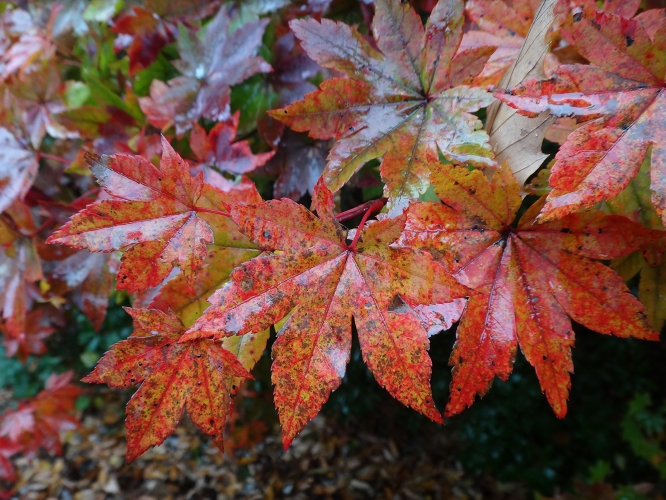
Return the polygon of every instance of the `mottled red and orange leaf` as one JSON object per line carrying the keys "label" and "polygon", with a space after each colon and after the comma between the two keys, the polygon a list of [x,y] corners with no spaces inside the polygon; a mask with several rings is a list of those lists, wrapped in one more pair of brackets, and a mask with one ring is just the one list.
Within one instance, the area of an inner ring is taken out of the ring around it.
{"label": "mottled red and orange leaf", "polygon": [[207,254],[207,244],[213,243],[215,232],[224,233],[212,226],[228,227],[226,214],[229,203],[235,203],[234,194],[224,192],[204,183],[201,175],[191,177],[188,163],[178,155],[164,138],[162,144],[163,152],[160,167],[156,167],[140,156],[120,155],[98,157],[91,155],[87,157],[93,172],[102,187],[115,198],[96,202],[77,214],[66,224],[49,237],[48,243],[63,244],[96,252],[124,251],[118,274],[117,288],[133,292],[157,285],[165,279],[174,266],[179,266],[186,279],[193,280],[196,271],[202,266]]}
{"label": "mottled red and orange leaf", "polygon": [[178,343],[185,328],[178,318],[172,314],[156,310],[128,309],[128,313],[134,318],[135,330],[129,339],[116,343],[101,359],[92,373],[82,380],[89,383],[105,383],[112,387],[125,388],[135,384],[142,384],[126,406],[127,448],[127,461],[132,461],[152,446],[161,444],[167,436],[173,433],[185,407],[193,422],[205,433],[212,436],[218,446],[222,446],[224,429],[231,398],[227,384],[229,377],[251,377],[235,356],[221,346],[219,342],[208,340],[196,340]]}
{"label": "mottled red and orange leaf", "polygon": [[283,428],[283,444],[287,446],[340,384],[350,354],[352,317],[355,323],[364,360],[376,379],[395,398],[440,423],[441,418],[432,401],[430,385],[431,362],[427,354],[428,334],[412,307],[421,304],[443,304],[467,295],[468,290],[453,279],[423,251],[407,248],[398,248],[390,245],[399,235],[403,218],[376,221],[365,228],[351,244],[346,243],[346,233],[334,217],[332,194],[320,180],[312,200],[319,217],[290,200],[284,199],[233,209],[232,218],[249,238],[266,253],[242,265],[232,272],[230,281],[209,299],[212,305],[182,339],[219,338],[257,333],[287,317],[273,348],[273,381],[275,385],[275,401]]}
{"label": "mottled red and orange leaf", "polygon": [[486,394],[495,376],[505,381],[511,372],[518,345],[537,373],[542,389],[556,414],[562,418],[566,412],[572,365],[571,354],[574,338],[570,318],[599,333],[658,341],[658,336],[647,324],[643,305],[631,295],[622,278],[597,260],[606,260],[628,254],[663,235],[624,218],[594,211],[569,215],[561,220],[543,224],[533,223],[543,203],[534,204],[516,224],[514,220],[521,204],[520,187],[506,164],[489,182],[481,172],[443,164],[433,176],[435,191],[443,203],[416,203],[410,207],[400,243],[429,250],[460,282],[479,292],[470,298],[457,330],[457,340],[449,362],[454,366],[450,398],[446,411],[446,415],[454,415],[473,403],[475,396]]}

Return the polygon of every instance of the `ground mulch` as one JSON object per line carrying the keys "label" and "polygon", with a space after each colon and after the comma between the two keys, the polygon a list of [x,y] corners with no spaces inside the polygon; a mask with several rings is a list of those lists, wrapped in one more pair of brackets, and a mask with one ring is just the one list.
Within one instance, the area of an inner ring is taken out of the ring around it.
{"label": "ground mulch", "polygon": [[223,454],[185,417],[174,434],[162,445],[150,450],[132,464],[126,464],[122,407],[123,401],[112,393],[103,393],[104,409],[84,412],[80,429],[64,434],[64,452],[62,457],[40,456],[30,459],[14,458],[19,480],[14,486],[14,498],[24,500],[99,500],[122,499],[142,500],[197,499],[364,499],[385,498],[399,500],[510,498],[528,498],[524,489],[516,485],[503,485],[492,480],[469,477],[457,462],[445,434],[430,437],[412,446],[397,443],[394,439],[376,436],[359,428],[342,427],[320,416],[311,422],[286,453],[282,448],[278,429],[268,433],[258,444]]}
{"label": "ground mulch", "polygon": [[[82,427],[63,435],[63,456],[56,457],[45,454],[28,459],[20,456],[13,459],[19,479],[13,486],[13,495],[0,497],[24,500],[124,500],[283,499],[381,499],[404,500],[489,499],[543,499],[519,484],[506,484],[489,477],[473,476],[465,472],[456,459],[456,446],[449,433],[441,432],[418,440],[380,436],[368,431],[363,425],[342,425],[320,415],[296,438],[288,451],[283,451],[278,428],[273,429],[252,445],[222,452],[185,417],[174,434],[161,446],[151,449],[131,464],[125,462],[126,445],[123,418],[124,398],[116,392],[100,388],[96,397],[102,404],[82,412]],[[620,498],[664,500],[651,484],[636,485],[632,492],[640,496],[626,497],[608,485],[600,484],[589,486],[578,484],[574,493],[557,495],[551,500],[615,500]]]}

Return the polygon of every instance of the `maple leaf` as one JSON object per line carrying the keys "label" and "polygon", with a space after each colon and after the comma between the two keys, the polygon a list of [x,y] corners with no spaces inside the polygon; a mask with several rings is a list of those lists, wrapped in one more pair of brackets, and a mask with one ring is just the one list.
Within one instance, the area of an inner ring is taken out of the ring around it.
{"label": "maple leaf", "polygon": [[240,116],[240,112],[236,111],[228,120],[219,122],[207,133],[202,127],[195,123],[190,136],[190,146],[198,160],[208,166],[212,166],[219,170],[239,174],[247,173],[263,165],[273,156],[275,152],[253,154],[247,141],[234,142],[237,133]]}
{"label": "maple leaf", "polygon": [[[164,284],[151,301],[147,308],[175,313],[186,328],[193,325],[209,305],[207,299],[227,281],[232,270],[260,253],[242,234],[238,241],[239,247],[233,248],[213,247],[209,252],[208,257],[201,270],[197,273],[195,283],[186,283],[182,274]],[[246,370],[250,372],[264,351],[270,334],[270,329],[266,329],[261,332],[239,336],[228,337],[221,340],[221,346],[232,353]],[[228,376],[226,382],[229,392],[234,395],[241,385],[242,377]]]}
{"label": "maple leaf", "polygon": [[182,135],[201,117],[214,121],[224,121],[230,117],[230,99],[229,88],[255,74],[268,72],[272,69],[261,57],[254,55],[260,44],[268,19],[249,22],[230,33],[230,19],[224,5],[206,28],[202,38],[180,26],[177,42],[181,59],[172,63],[183,75],[170,80],[166,85],[156,80],[151,84],[150,97],[139,98],[140,105],[151,124],[164,130],[174,123],[178,137]]}
{"label": "maple leaf", "polygon": [[191,326],[201,315],[209,305],[206,300],[227,281],[229,275],[234,268],[260,253],[249,241],[246,248],[240,246],[236,248],[214,247],[210,249],[205,263],[197,273],[194,283],[187,283],[182,274],[175,277],[164,284],[150,302],[148,308],[174,312],[187,327]]}
{"label": "maple leaf", "polygon": [[[154,62],[162,48],[174,40],[174,27],[162,20],[151,11],[139,6],[134,6],[131,11],[125,13],[115,20],[112,29],[115,33],[131,36],[131,40],[127,52],[130,61],[129,72],[131,76],[138,71],[147,67]],[[123,39],[117,37],[116,42]],[[113,44],[118,49],[118,44]]]}
{"label": "maple leaf", "polygon": [[45,388],[33,398],[22,401],[16,409],[7,411],[1,416],[0,431],[0,437],[8,438],[11,442],[20,444],[24,455],[27,459],[35,456],[40,447],[53,454],[62,455],[62,444],[59,437],[59,433],[68,430],[72,430],[78,428],[78,421],[72,414],[75,408],[76,399],[83,392],[80,388],[70,384],[73,372],[69,371],[61,374],[52,373],[46,381]]}
{"label": "maple leaf", "polygon": [[[2,55],[2,60],[5,64],[0,75],[0,81],[3,81],[18,71],[19,80],[29,72],[38,61],[47,61],[53,58],[56,52],[56,47],[53,41],[53,25],[62,6],[55,5],[51,8],[48,20],[44,28],[34,23],[30,17],[28,24],[18,23],[26,29],[20,36]],[[21,15],[21,10],[17,9],[11,14]]]}
{"label": "maple leaf", "polygon": [[[266,81],[270,86],[270,90],[274,95],[272,105],[276,107],[284,107],[304,98],[309,92],[315,91],[317,87],[309,81],[321,72],[322,68],[305,53],[292,32],[290,31],[277,39],[273,46],[273,56],[272,63],[274,67],[274,71],[267,75]],[[274,150],[278,147],[285,128],[285,124],[265,114],[257,121],[257,128],[260,135]]]}
{"label": "maple leaf", "polygon": [[345,241],[345,233],[333,215],[333,196],[321,179],[316,186],[313,202],[318,218],[301,206],[288,199],[270,201],[251,206],[236,206],[231,213],[242,232],[264,251],[275,253],[254,258],[232,272],[230,281],[209,299],[211,306],[183,337],[183,341],[199,338],[221,338],[259,332],[288,316],[273,347],[273,382],[275,386],[275,402],[283,428],[283,442],[286,447],[311,418],[315,416],[332,391],[340,385],[351,348],[351,322],[353,317],[358,333],[363,358],[377,380],[395,398],[437,422],[442,422],[432,400],[430,385],[431,362],[427,354],[428,335],[409,306],[444,303],[467,295],[467,290],[454,280],[424,252],[390,245],[399,234],[401,219],[377,221],[357,233],[350,246]]}
{"label": "maple leaf", "polygon": [[50,274],[48,281],[50,286],[49,292],[54,295],[61,295],[75,289],[74,302],[89,319],[95,331],[99,331],[105,318],[110,294],[114,289],[114,276],[118,269],[118,261],[117,254],[100,254],[87,251],[80,251],[68,256],[56,265]]}
{"label": "maple leaf", "polygon": [[602,12],[628,18],[634,17],[640,8],[641,0],[627,0],[620,2],[613,0],[605,0],[601,9],[595,0],[558,0],[554,8],[554,20],[553,24],[549,29],[548,37],[553,39],[555,34],[558,34],[564,24],[566,24],[567,17],[573,12],[577,13],[581,12],[587,17],[591,19],[595,17],[597,13]]}
{"label": "maple leaf", "polygon": [[154,164],[158,163],[162,153],[162,143],[160,134],[147,134],[144,128],[139,133],[127,142],[116,142],[116,152],[120,152],[132,154],[138,154],[142,156],[147,160]]}
{"label": "maple leaf", "polygon": [[4,211],[17,199],[22,199],[26,194],[34,181],[38,171],[39,164],[37,154],[29,147],[27,142],[4,127],[0,127],[0,212]]}
{"label": "maple leaf", "polygon": [[109,194],[120,198],[96,202],[77,214],[67,223],[48,238],[47,243],[64,244],[81,249],[86,248],[93,252],[108,252],[125,249],[117,276],[117,288],[133,292],[157,285],[165,279],[176,264],[188,278],[192,278],[205,259],[207,251],[206,243],[212,243],[214,232],[211,219],[204,218],[199,214],[207,210],[217,214],[216,219],[224,218],[227,208],[225,201],[233,198],[203,182],[201,175],[191,177],[187,163],[173,149],[167,140],[162,139],[163,154],[159,169],[142,157],[119,154],[111,157],[88,155],[93,173]]}
{"label": "maple leaf", "polygon": [[652,146],[651,165],[652,200],[662,220],[666,220],[666,140],[663,133],[664,127],[666,56],[663,41],[666,36],[666,17],[655,15],[661,21],[648,31],[642,21],[601,13],[592,21],[579,13],[569,18],[563,30],[563,36],[572,41],[575,48],[590,61],[590,65],[561,65],[551,79],[543,81],[529,80],[509,91],[495,93],[497,97],[526,115],[534,115],[545,110],[559,116],[574,115],[586,123],[571,133],[557,154],[550,181],[551,191],[540,218],[545,221],[559,218],[618,195],[637,174],[648,149]]}
{"label": "maple leaf", "polygon": [[[204,262],[192,280],[187,280],[185,275],[179,274],[165,283],[149,297],[141,297],[138,303],[145,308],[174,312],[187,327],[191,326],[209,305],[205,300],[226,281],[231,271],[240,264],[259,254],[260,250],[244,235],[229,217],[217,217],[216,214],[202,213],[198,215],[209,222],[214,232],[214,243],[208,245],[208,253]],[[234,184],[222,178],[228,184],[220,187],[231,204],[255,204],[263,201],[250,179],[244,178],[240,183]]]}
{"label": "maple leaf", "polygon": [[280,141],[278,149],[274,157],[268,161],[262,171],[270,175],[278,175],[273,187],[273,197],[278,198],[286,197],[296,201],[307,192],[313,193],[314,187],[326,164],[326,158],[328,151],[326,142],[313,140],[302,134],[287,130]]}
{"label": "maple leaf", "polygon": [[[83,16],[86,8],[90,4],[84,0],[65,0],[60,2],[61,8],[57,16],[53,25],[53,33],[54,37],[58,37],[70,31],[76,36],[83,36],[90,30]],[[46,8],[52,6],[47,3]]]}
{"label": "maple leaf", "polygon": [[[226,219],[228,226],[225,232],[227,240],[223,245],[210,245],[208,255],[202,267],[196,274],[194,282],[188,283],[181,274],[166,282],[151,299],[147,308],[174,313],[186,327],[192,326],[209,305],[207,299],[227,281],[232,270],[261,252],[241,233],[230,219]],[[237,357],[242,366],[248,371],[252,369],[264,351],[270,331],[267,329],[259,333],[222,339],[221,345]],[[227,378],[229,393],[235,394],[240,386],[241,378],[232,376]]]}
{"label": "maple leaf", "polygon": [[492,54],[480,74],[475,77],[472,84],[476,86],[490,86],[497,85],[504,72],[515,62],[534,19],[535,14],[542,0],[517,0],[513,1],[493,0],[469,0],[465,6],[465,12],[468,18],[480,28],[468,31],[464,34],[459,51],[491,46],[496,46],[497,50]]}
{"label": "maple leaf", "polygon": [[0,300],[3,321],[2,329],[8,356],[18,353],[21,360],[25,361],[29,353],[40,354],[45,353],[45,345],[40,341],[54,331],[42,323],[41,313],[36,312],[28,316],[29,311],[35,298],[40,295],[32,283],[43,279],[41,265],[34,247],[26,238],[21,238],[16,241],[11,249],[11,256],[6,252],[0,252],[0,287],[4,292]]}
{"label": "maple leaf", "polygon": [[9,459],[11,456],[16,454],[21,451],[22,447],[19,443],[16,443],[5,437],[0,437],[0,479],[12,482],[16,482],[16,472],[12,463]]}
{"label": "maple leaf", "polygon": [[574,338],[570,318],[592,330],[606,334],[658,341],[658,335],[647,326],[642,304],[631,295],[620,276],[594,259],[605,260],[627,254],[662,235],[622,217],[609,215],[596,211],[573,214],[555,222],[533,224],[542,203],[535,204],[524,214],[515,227],[511,225],[521,204],[520,186],[505,163],[490,184],[482,172],[443,164],[433,176],[435,191],[444,204],[418,202],[409,207],[407,222],[399,243],[427,249],[461,282],[480,293],[470,298],[457,329],[457,340],[449,362],[454,366],[450,398],[446,410],[447,415],[456,414],[472,404],[476,395],[485,395],[496,375],[504,381],[510,375],[518,344],[529,363],[535,368],[543,391],[557,416],[561,418],[566,414],[570,375],[573,370],[571,355]]}
{"label": "maple leaf", "polygon": [[22,110],[22,120],[31,142],[33,148],[38,149],[46,133],[55,138],[76,138],[79,134],[74,130],[69,130],[57,121],[56,117],[58,113],[63,112],[66,108],[60,97],[60,92],[61,81],[59,73],[55,65],[49,64],[26,75],[24,79],[11,86],[10,90],[17,98]]}
{"label": "maple leaf", "polygon": [[[259,251],[249,239],[241,233],[235,223],[229,217],[220,217],[216,214],[203,212],[198,215],[213,228],[214,242],[207,245],[208,253],[201,267],[192,278],[181,273],[176,275],[158,287],[135,295],[133,304],[135,308],[159,309],[176,313],[183,323],[189,327],[201,315],[208,305],[206,299],[227,280],[230,272],[243,262],[257,255]],[[262,201],[253,182],[245,177],[238,182],[231,182],[220,175],[217,187],[223,191],[225,199],[231,204],[239,204],[258,203]]]}
{"label": "maple leaf", "polygon": [[433,10],[425,27],[412,7],[397,0],[377,0],[372,30],[379,52],[355,28],[328,20],[294,20],[289,24],[308,55],[322,66],[344,72],[350,78],[335,78],[324,81],[319,90],[308,94],[305,99],[283,109],[273,110],[269,114],[299,132],[308,131],[312,138],[338,140],[329,155],[323,176],[330,189],[337,190],[369,160],[382,156],[381,172],[392,211],[397,212],[428,188],[429,159],[437,159],[438,148],[448,160],[480,166],[494,166],[486,134],[479,119],[470,114],[492,103],[492,97],[482,89],[466,86],[481,70],[495,48],[486,47],[468,50],[455,55],[462,37],[463,5],[460,0],[441,0]]}
{"label": "maple leaf", "polygon": [[130,62],[129,72],[132,76],[138,71],[148,67],[154,62],[162,48],[173,41],[178,29],[175,23],[179,21],[192,21],[204,18],[212,14],[219,7],[220,1],[210,1],[198,0],[194,2],[190,0],[185,2],[160,2],[152,1],[146,2],[146,8],[134,6],[131,11],[127,11],[115,20],[112,28],[114,32],[126,36],[115,38],[114,45],[116,52],[126,49]]}
{"label": "maple leaf", "polygon": [[0,330],[5,336],[4,341],[7,357],[11,357],[16,356],[22,363],[26,362],[30,354],[42,355],[47,352],[47,348],[43,341],[46,338],[56,331],[51,324],[52,318],[49,314],[45,314],[45,309],[42,308],[29,311],[26,313],[22,323],[22,328],[17,332],[8,331],[4,325],[0,325]]}
{"label": "maple leaf", "polygon": [[92,373],[82,380],[89,383],[105,383],[112,387],[126,388],[131,385],[141,383],[140,387],[130,400],[126,408],[127,446],[127,461],[132,461],[152,446],[161,444],[175,429],[185,407],[191,419],[202,431],[214,437],[216,444],[222,446],[224,427],[231,398],[225,382],[229,376],[252,378],[235,356],[221,347],[219,342],[208,340],[198,340],[178,343],[185,328],[178,318],[171,314],[156,310],[142,310],[125,308],[135,321],[135,331],[129,339],[116,343],[100,360]]}

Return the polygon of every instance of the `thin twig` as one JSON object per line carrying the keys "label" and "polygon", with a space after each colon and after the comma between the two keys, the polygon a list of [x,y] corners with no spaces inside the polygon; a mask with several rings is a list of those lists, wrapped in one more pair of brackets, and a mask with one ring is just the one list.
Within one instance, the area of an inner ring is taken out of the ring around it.
{"label": "thin twig", "polygon": [[[372,206],[377,200],[371,200],[363,204],[348,210],[340,213],[336,215],[336,219],[340,222],[348,220],[365,213],[371,205]],[[386,203],[386,198],[381,198],[384,199]]]}
{"label": "thin twig", "polygon": [[355,250],[357,242],[361,234],[362,230],[368,219],[372,213],[376,212],[382,209],[387,201],[386,197],[381,199],[375,200],[372,205],[368,208],[363,217],[356,231],[356,233],[352,242],[349,246],[349,249],[353,251]]}
{"label": "thin twig", "polygon": [[71,161],[66,159],[55,155],[53,155],[39,151],[38,154],[41,157],[57,161],[64,164],[69,165],[73,162]]}

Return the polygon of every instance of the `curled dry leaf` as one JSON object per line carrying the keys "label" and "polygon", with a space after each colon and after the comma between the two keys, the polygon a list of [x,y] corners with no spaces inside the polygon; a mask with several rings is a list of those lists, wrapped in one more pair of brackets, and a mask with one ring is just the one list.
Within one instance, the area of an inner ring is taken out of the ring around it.
{"label": "curled dry leaf", "polygon": [[[519,114],[513,109],[502,103],[496,102],[487,109],[486,129],[498,163],[508,162],[518,181],[523,184],[539,167],[548,156],[540,151],[544,136],[554,119],[545,111],[531,120]],[[503,87],[513,86],[527,78],[543,77],[543,62],[548,50],[548,44],[545,39],[546,32],[553,21],[553,9],[557,0],[544,0],[537,10],[532,24],[515,63],[504,75],[499,85]]]}

